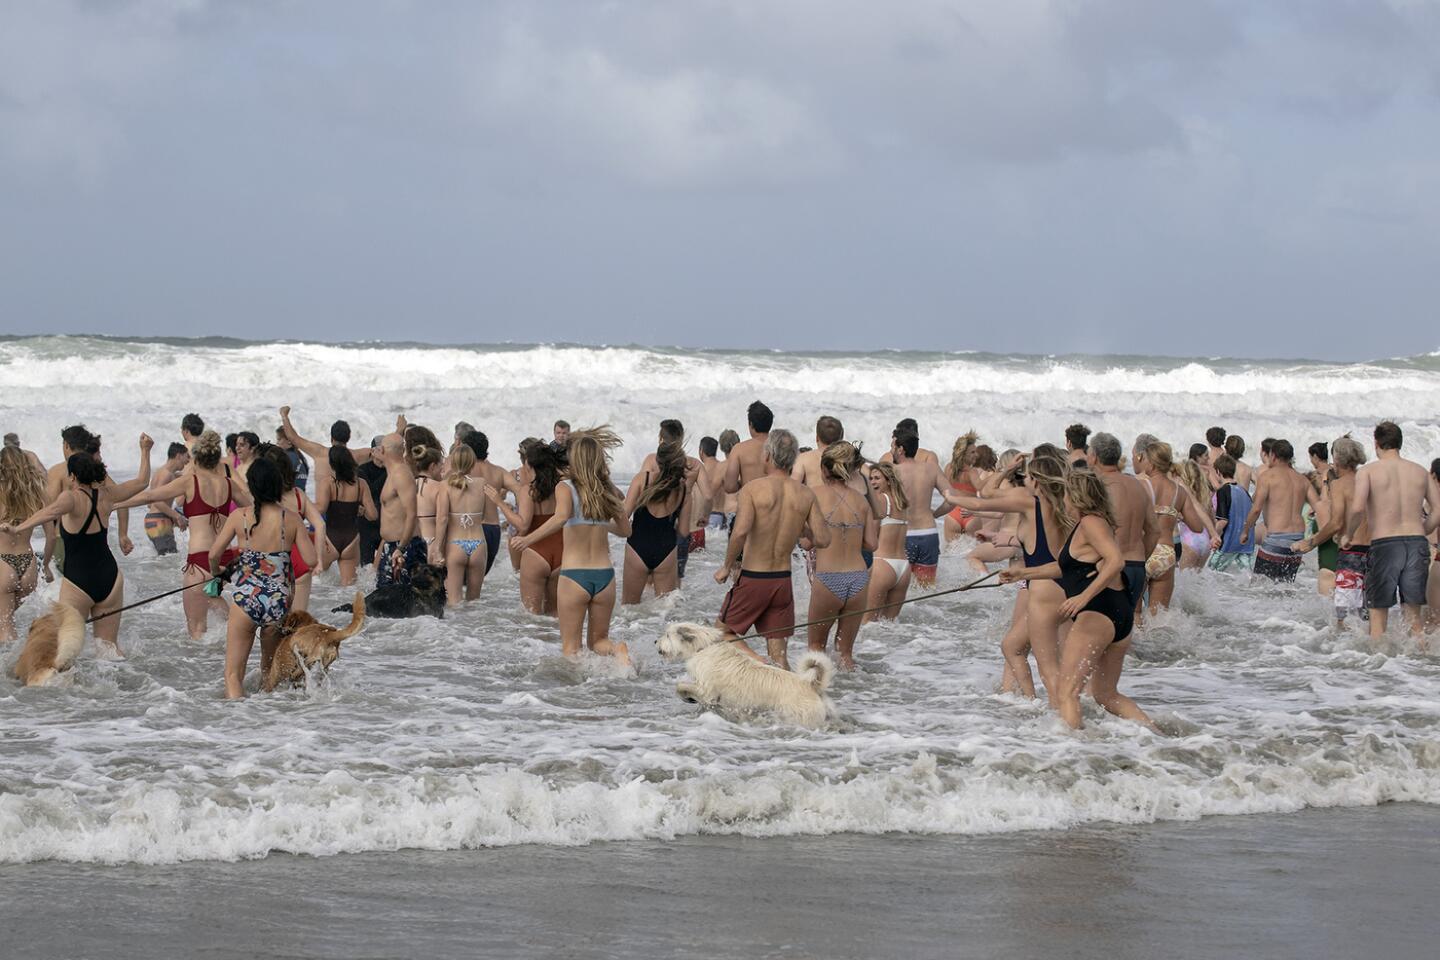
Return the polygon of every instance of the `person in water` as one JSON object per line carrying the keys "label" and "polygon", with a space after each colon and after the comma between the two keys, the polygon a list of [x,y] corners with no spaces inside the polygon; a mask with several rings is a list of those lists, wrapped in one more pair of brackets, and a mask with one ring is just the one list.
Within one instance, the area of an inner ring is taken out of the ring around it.
{"label": "person in water", "polygon": [[[318,563],[311,539],[306,536],[300,514],[288,507],[290,501],[280,467],[271,457],[257,456],[250,464],[248,488],[254,502],[231,513],[213,542],[207,558],[211,577],[230,576],[231,582],[226,595],[230,603],[224,671],[224,689],[227,700],[244,697],[244,677],[257,630],[262,643],[261,672],[266,673],[280,641],[280,629],[290,609],[293,589],[292,548],[310,567]],[[240,547],[232,568],[222,566],[221,560],[233,542]]]}
{"label": "person in water", "polygon": [[567,449],[568,477],[556,485],[552,516],[518,539],[522,550],[559,532],[563,540],[557,595],[559,625],[564,656],[575,660],[582,651],[582,636],[592,653],[613,657],[623,665],[631,664],[627,644],[609,639],[609,628],[615,604],[614,570],[610,559],[609,536],[629,537],[632,523],[624,510],[624,501],[609,477],[608,451],[621,445],[618,437],[606,426],[569,433]]}
{"label": "person in water", "polygon": [[1426,598],[1431,552],[1428,536],[1440,526],[1440,483],[1421,465],[1402,457],[1403,432],[1393,421],[1382,421],[1373,431],[1377,460],[1361,468],[1356,474],[1354,502],[1340,546],[1343,551],[1357,542],[1362,522],[1368,524],[1370,537],[1369,566],[1366,581],[1366,605],[1370,612],[1370,637],[1373,644],[1385,635],[1389,612],[1399,601],[1412,636],[1423,653],[1427,647],[1420,610]]}
{"label": "person in water", "polygon": [[[186,529],[188,522],[183,514],[176,511],[171,500],[158,499],[150,501],[144,522],[146,533],[157,554],[163,556],[178,552],[174,534],[175,529]],[[190,451],[185,443],[173,442],[168,446],[166,462],[153,474],[152,489],[164,486],[184,472],[190,461]]]}
{"label": "person in water", "polygon": [[[15,637],[13,616],[17,608],[35,589],[38,583],[41,565],[31,547],[31,529],[14,532],[0,531],[0,649],[10,643]],[[0,448],[0,524],[20,526],[26,518],[41,511],[45,504],[44,472],[34,468],[17,443]],[[53,525],[45,525],[46,537],[53,537]]]}
{"label": "person in water", "polygon": [[147,434],[139,435],[141,470],[135,479],[121,483],[111,481],[103,461],[89,453],[73,453],[66,463],[68,485],[49,505],[19,522],[0,526],[0,534],[29,534],[35,527],[55,521],[65,546],[65,561],[59,599],[87,618],[95,618],[94,638],[115,657],[123,656],[118,643],[120,610],[124,602],[124,578],[108,545],[109,520],[118,503],[145,490],[151,475],[150,454],[153,442]]}

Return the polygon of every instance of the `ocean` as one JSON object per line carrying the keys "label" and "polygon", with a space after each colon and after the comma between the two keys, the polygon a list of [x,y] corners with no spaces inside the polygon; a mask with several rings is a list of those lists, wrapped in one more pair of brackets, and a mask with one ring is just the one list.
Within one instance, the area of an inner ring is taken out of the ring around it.
{"label": "ocean", "polygon": [[[514,575],[502,557],[479,602],[439,620],[372,621],[326,678],[307,689],[221,701],[222,627],[197,642],[187,639],[178,596],[124,616],[121,661],[85,656],[58,687],[27,690],[0,676],[0,864],[168,865],[304,855],[580,846],[610,841],[882,835],[888,838],[1020,834],[1403,802],[1440,804],[1440,667],[1401,640],[1376,653],[1359,634],[1336,634],[1310,562],[1292,587],[1205,571],[1180,574],[1176,606],[1139,635],[1122,685],[1165,729],[1163,737],[1089,709],[1085,730],[1072,734],[1041,706],[997,694],[998,648],[1014,596],[1003,588],[912,604],[898,622],[867,625],[857,643],[858,672],[839,677],[832,692],[843,719],[823,731],[733,722],[678,701],[672,690],[682,668],[658,660],[653,641],[669,621],[714,619],[722,597],[715,548],[692,556],[683,592],[618,610],[613,632],[637,653],[638,673],[561,658],[555,621],[522,611]],[[625,439],[613,469],[626,477],[653,448],[660,418],[682,418],[691,439],[744,425],[745,405],[759,397],[805,441],[818,414],[833,414],[877,456],[900,416],[919,419],[922,443],[945,456],[956,433],[972,428],[997,449],[1060,440],[1064,426],[1079,420],[1129,441],[1144,430],[1185,449],[1215,423],[1246,437],[1252,462],[1262,436],[1288,437],[1298,449],[1352,431],[1365,442],[1378,418],[1395,418],[1406,430],[1405,454],[1427,463],[1440,453],[1440,357],[1424,356],[1346,365],[1293,361],[915,353],[807,354],[616,347],[270,343],[44,337],[0,339],[0,424],[53,463],[61,427],[79,421],[103,435],[106,460],[121,477],[135,470],[137,435],[149,431],[162,454],[185,412],[198,411],[216,429],[273,435],[279,405],[292,405],[297,428],[319,439],[336,416],[350,420],[358,443],[391,427],[398,412],[446,437],[459,419],[488,433],[495,462],[511,466],[517,443],[562,417],[578,427],[610,422]],[[180,560],[158,557],[138,534],[135,553],[121,560],[130,600],[178,586]],[[349,598],[331,570],[314,588],[313,611]],[[45,585],[18,614],[21,629],[58,591]],[[965,580],[959,553],[941,560],[940,587]]]}

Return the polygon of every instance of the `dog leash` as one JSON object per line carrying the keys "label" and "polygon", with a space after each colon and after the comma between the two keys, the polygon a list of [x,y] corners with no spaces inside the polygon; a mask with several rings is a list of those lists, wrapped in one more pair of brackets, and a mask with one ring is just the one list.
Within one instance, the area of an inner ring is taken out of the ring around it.
{"label": "dog leash", "polygon": [[[897,607],[907,604],[980,589],[998,588],[1005,585],[997,583],[980,586],[997,575],[1002,571],[997,570],[962,586],[925,594],[848,613],[841,613],[834,616],[811,621],[792,624],[788,629],[795,630],[812,625],[835,623],[839,620]],[[748,633],[735,639],[740,640],[759,639],[764,635],[755,633]]]}
{"label": "dog leash", "polygon": [[105,618],[118,615],[122,613],[148,604],[184,591],[189,590],[197,586],[203,586],[222,578],[210,578],[149,597],[107,612],[98,614],[86,620],[85,624],[92,624],[97,621]]}

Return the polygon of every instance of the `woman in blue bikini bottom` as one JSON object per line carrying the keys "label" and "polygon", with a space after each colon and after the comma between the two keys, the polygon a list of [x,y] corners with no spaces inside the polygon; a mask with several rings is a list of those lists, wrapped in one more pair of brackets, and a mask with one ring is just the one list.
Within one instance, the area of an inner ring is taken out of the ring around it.
{"label": "woman in blue bikini bottom", "polygon": [[860,483],[852,484],[851,476],[859,477],[860,453],[852,444],[842,440],[827,446],[821,454],[822,485],[815,490],[819,508],[830,536],[828,544],[816,548],[814,581],[812,585],[809,609],[808,645],[810,650],[825,652],[833,628],[840,668],[847,670],[854,669],[853,648],[862,621],[860,613],[867,607],[870,574],[861,549],[874,551],[877,545],[878,525]]}

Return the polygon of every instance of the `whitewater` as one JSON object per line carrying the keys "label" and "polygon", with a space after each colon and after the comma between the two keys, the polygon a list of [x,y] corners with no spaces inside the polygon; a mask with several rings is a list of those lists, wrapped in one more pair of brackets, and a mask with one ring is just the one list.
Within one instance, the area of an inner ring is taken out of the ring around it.
{"label": "whitewater", "polygon": [[[693,555],[683,592],[617,611],[613,632],[637,653],[638,674],[561,658],[555,622],[521,610],[515,577],[502,556],[479,602],[439,620],[372,621],[326,678],[300,690],[221,702],[222,628],[189,641],[177,597],[126,615],[120,637],[126,660],[83,658],[60,687],[22,690],[8,674],[15,648],[0,653],[0,862],[160,863],[419,848],[432,850],[710,835],[769,836],[842,833],[975,834],[1410,801],[1440,804],[1440,667],[1397,636],[1381,650],[1332,629],[1310,565],[1289,588],[1203,571],[1180,574],[1176,606],[1140,633],[1122,686],[1159,721],[1163,737],[1089,709],[1084,731],[1069,733],[1043,707],[997,694],[998,646],[1014,596],[1003,588],[912,604],[899,622],[866,626],[856,647],[860,668],[831,689],[843,719],[824,731],[732,722],[674,698],[680,667],[659,661],[653,641],[671,620],[713,620],[723,594],[713,578],[724,536],[712,534],[710,550]],[[996,449],[1059,440],[1066,424],[1081,421],[1129,440],[1144,430],[1184,448],[1215,423],[1244,436],[1254,451],[1263,436],[1288,437],[1298,449],[1352,431],[1365,442],[1377,419],[1394,418],[1405,428],[1405,454],[1425,462],[1440,454],[1440,360],[1432,356],[1349,364],[1137,357],[1055,357],[925,353],[813,354],[564,346],[427,347],[419,345],[136,341],[75,337],[0,339],[0,426],[53,463],[61,427],[80,421],[104,436],[106,462],[121,477],[135,470],[138,433],[176,440],[180,415],[196,410],[218,429],[273,435],[279,405],[292,405],[298,428],[318,438],[342,415],[361,439],[389,429],[400,412],[446,437],[459,419],[488,432],[495,461],[510,466],[517,443],[562,417],[577,426],[610,422],[627,441],[614,466],[623,478],[652,450],[659,419],[679,416],[692,438],[744,427],[744,406],[760,397],[803,439],[821,413],[835,414],[877,456],[900,416],[918,418],[923,443],[945,455],[955,434],[974,427]],[[131,600],[177,586],[180,566],[137,536],[136,552],[120,561]],[[312,611],[350,599],[331,570],[315,587]],[[940,587],[963,583],[961,552],[942,559]],[[58,591],[45,586],[19,612],[21,629]],[[797,601],[803,611],[809,587],[796,577]]]}

